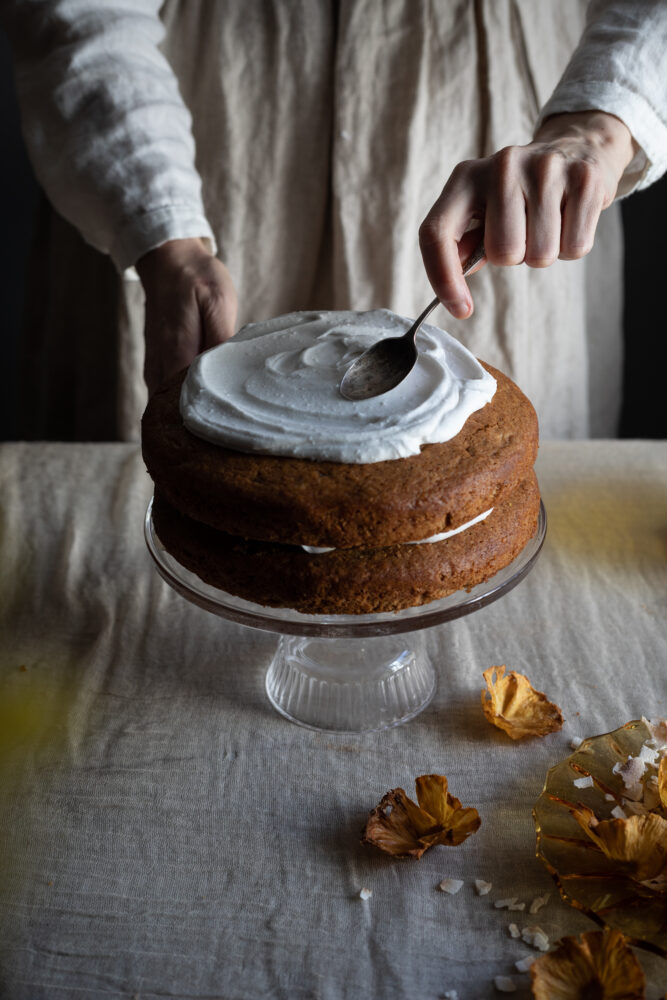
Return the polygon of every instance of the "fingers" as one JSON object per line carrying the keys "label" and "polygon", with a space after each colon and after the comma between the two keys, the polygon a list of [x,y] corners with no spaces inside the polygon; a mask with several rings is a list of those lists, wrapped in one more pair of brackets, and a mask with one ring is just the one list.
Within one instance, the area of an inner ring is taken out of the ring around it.
{"label": "fingers", "polygon": [[224,342],[233,336],[236,328],[237,310],[237,296],[230,276],[226,268],[220,262],[215,260],[217,266],[214,283],[207,283],[204,289],[198,289],[197,299],[202,322],[202,337],[200,350],[204,350]]}
{"label": "fingers", "polygon": [[522,151],[517,147],[509,147],[498,152],[489,162],[487,174],[487,204],[485,218],[484,244],[487,258],[493,265],[510,266],[523,262],[526,249],[526,211],[525,196],[522,181],[520,156]]}
{"label": "fingers", "polygon": [[576,166],[564,203],[562,215],[562,225],[559,255],[560,259],[567,260],[579,259],[589,253],[593,245],[595,232],[604,201],[604,193],[598,179],[595,169],[584,162]]}
{"label": "fingers", "polygon": [[191,300],[168,306],[166,312],[160,312],[147,301],[145,328],[145,352],[144,375],[150,396],[165,382],[188,365],[199,352],[201,341],[201,322],[198,308],[193,296]]}
{"label": "fingers", "polygon": [[506,147],[491,157],[459,163],[420,228],[420,246],[427,274],[439,298],[456,318],[465,318],[472,313],[472,302],[459,264],[473,248],[466,230],[472,217],[483,217],[486,258],[496,266],[513,266],[525,261],[530,267],[545,268],[558,259],[575,260],[590,252],[601,211],[612,203],[623,171],[633,152],[632,136],[622,122],[599,112],[553,116],[542,129],[539,138],[525,146]]}
{"label": "fingers", "polygon": [[427,275],[440,301],[457,318],[466,318],[472,313],[473,305],[471,296],[462,273],[461,256],[467,257],[479,240],[479,234],[471,234],[464,240],[465,231],[476,209],[476,189],[474,171],[468,170],[468,163],[461,163],[454,171],[438,199],[429,212],[421,226],[419,233],[420,247]]}
{"label": "fingers", "polygon": [[230,338],[235,330],[237,307],[236,293],[230,275],[224,265],[203,248],[199,240],[181,240],[165,244],[150,253],[137,264],[146,295],[144,375],[150,394],[171,377],[189,365],[200,352]]}

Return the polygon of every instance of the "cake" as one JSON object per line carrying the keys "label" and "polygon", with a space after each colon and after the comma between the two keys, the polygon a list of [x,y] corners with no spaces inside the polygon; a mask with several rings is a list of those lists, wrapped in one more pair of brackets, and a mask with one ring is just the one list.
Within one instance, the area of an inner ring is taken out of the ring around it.
{"label": "cake", "polygon": [[233,339],[206,352],[151,398],[142,422],[143,458],[155,484],[153,519],[158,538],[179,563],[211,585],[261,605],[292,608],[309,614],[365,614],[421,605],[485,581],[510,563],[535,534],[539,509],[539,492],[533,468],[537,451],[537,419],[531,403],[509,378],[478,360],[446,332],[424,325],[418,337],[419,361],[406,380],[385,395],[354,403],[341,397],[337,387],[348,365],[375,340],[404,332],[411,322],[385,310],[366,312],[295,313],[244,327]]}

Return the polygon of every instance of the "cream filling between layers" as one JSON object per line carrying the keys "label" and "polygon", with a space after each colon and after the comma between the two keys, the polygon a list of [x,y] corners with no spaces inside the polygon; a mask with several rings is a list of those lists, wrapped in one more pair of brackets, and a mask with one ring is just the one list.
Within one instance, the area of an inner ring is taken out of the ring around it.
{"label": "cream filling between layers", "polygon": [[[462,532],[473,525],[486,519],[492,512],[494,508],[490,509],[454,529],[432,535],[425,539],[409,541],[401,544],[418,545],[438,542]],[[322,554],[337,550],[333,547],[316,547],[304,545],[300,547],[309,554]]]}
{"label": "cream filling between layers", "polygon": [[497,383],[474,356],[448,333],[426,324],[418,335],[419,360],[408,377],[392,391],[358,403],[344,399],[337,390],[343,375],[355,359],[377,340],[406,332],[411,321],[383,309],[369,312],[294,313],[244,327],[234,338],[200,355],[191,365],[181,390],[180,413],[189,432],[221,446],[246,452],[346,463],[371,463],[417,455],[424,444],[448,441],[457,435],[470,415],[492,400]]}

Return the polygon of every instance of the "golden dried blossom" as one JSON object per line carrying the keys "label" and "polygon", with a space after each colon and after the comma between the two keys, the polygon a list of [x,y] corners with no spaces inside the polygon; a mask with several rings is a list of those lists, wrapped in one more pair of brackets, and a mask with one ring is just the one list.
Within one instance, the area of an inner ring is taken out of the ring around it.
{"label": "golden dried blossom", "polygon": [[663,757],[660,762],[658,773],[658,792],[662,808],[667,810],[667,757]]}
{"label": "golden dried blossom", "polygon": [[538,1000],[589,1000],[594,997],[598,1000],[642,1000],[645,995],[645,978],[640,964],[628,945],[628,940],[622,932],[609,928],[599,931],[586,932],[579,937],[568,936],[561,939],[553,951],[537,959],[530,967],[533,996]]}
{"label": "golden dried blossom", "polygon": [[572,814],[587,835],[609,860],[619,864],[619,872],[654,888],[667,890],[667,820],[658,814],[633,815],[627,818],[599,821],[591,809],[583,805],[571,810]]}
{"label": "golden dried blossom", "polygon": [[563,724],[563,716],[558,706],[548,700],[545,694],[534,689],[527,677],[513,670],[505,675],[506,666],[492,666],[483,673],[488,688],[481,692],[482,707],[487,720],[505,732],[513,739],[535,736],[541,736],[560,730]]}
{"label": "golden dried blossom", "polygon": [[370,813],[362,835],[362,842],[373,845],[390,855],[420,858],[428,848],[437,844],[455,846],[461,843],[479,828],[481,821],[475,808],[463,808],[460,801],[449,793],[447,778],[440,775],[424,775],[416,778],[417,803],[413,802],[401,788],[390,790]]}

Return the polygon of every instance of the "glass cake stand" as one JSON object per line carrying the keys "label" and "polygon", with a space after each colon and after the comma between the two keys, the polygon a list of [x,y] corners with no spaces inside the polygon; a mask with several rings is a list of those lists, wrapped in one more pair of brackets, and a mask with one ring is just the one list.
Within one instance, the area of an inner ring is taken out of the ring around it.
{"label": "glass cake stand", "polygon": [[416,716],[428,705],[437,687],[434,667],[401,636],[465,616],[497,600],[517,585],[534,566],[546,535],[546,513],[541,503],[536,533],[515,560],[486,582],[425,605],[394,612],[359,615],[310,615],[290,609],[265,607],[228,594],[206,583],[182,566],[163,546],[154,530],[151,499],[145,517],[145,541],[161,577],[177,592],[198,607],[239,624],[281,635],[265,679],[266,694],[276,710],[295,723],[321,731],[343,733],[363,733],[396,726]]}

